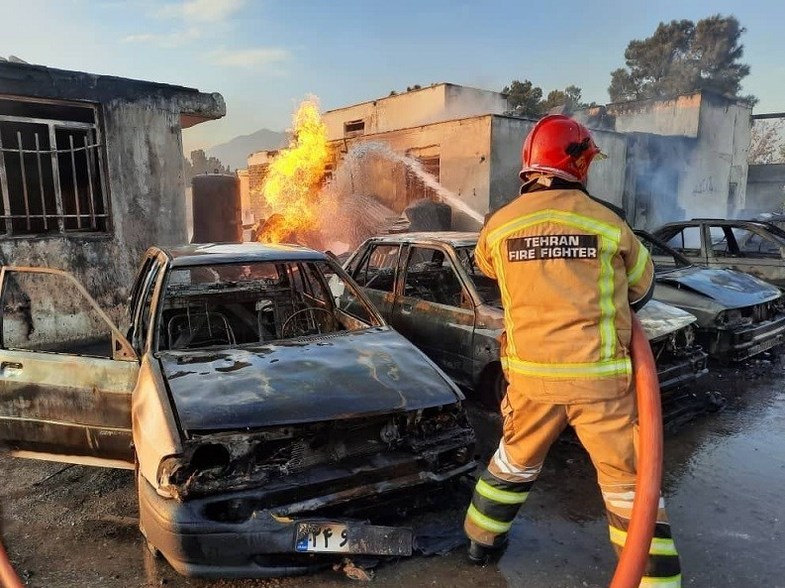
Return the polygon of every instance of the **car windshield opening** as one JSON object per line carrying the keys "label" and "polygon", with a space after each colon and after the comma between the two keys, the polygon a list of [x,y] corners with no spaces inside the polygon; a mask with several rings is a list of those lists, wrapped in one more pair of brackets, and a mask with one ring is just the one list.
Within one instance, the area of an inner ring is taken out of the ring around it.
{"label": "car windshield opening", "polygon": [[687,267],[693,264],[685,257],[673,249],[660,240],[645,232],[636,230],[635,234],[643,245],[649,250],[655,269],[655,273],[668,272],[680,268]]}
{"label": "car windshield opening", "polygon": [[482,272],[477,266],[474,259],[474,246],[456,247],[456,253],[461,264],[466,272],[472,280],[478,295],[484,303],[494,306],[501,307],[501,296],[498,284],[496,280],[485,275]]}
{"label": "car windshield opening", "polygon": [[171,271],[163,298],[159,326],[159,350],[174,350],[273,342],[363,329],[380,325],[375,314],[358,294],[355,286],[347,281],[339,270],[327,261],[272,261],[264,262],[221,264],[176,268]]}

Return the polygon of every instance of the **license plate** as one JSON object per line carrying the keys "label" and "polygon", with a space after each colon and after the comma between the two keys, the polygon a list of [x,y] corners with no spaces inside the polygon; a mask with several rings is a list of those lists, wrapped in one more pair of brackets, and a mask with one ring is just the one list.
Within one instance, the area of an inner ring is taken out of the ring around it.
{"label": "license plate", "polygon": [[746,357],[751,357],[769,349],[781,343],[782,342],[782,338],[778,336],[769,340],[756,345],[749,348],[746,352]]}
{"label": "license plate", "polygon": [[412,549],[412,529],[361,524],[330,522],[300,522],[296,524],[295,551],[313,553],[359,553],[371,555],[383,555],[406,556],[411,555]]}

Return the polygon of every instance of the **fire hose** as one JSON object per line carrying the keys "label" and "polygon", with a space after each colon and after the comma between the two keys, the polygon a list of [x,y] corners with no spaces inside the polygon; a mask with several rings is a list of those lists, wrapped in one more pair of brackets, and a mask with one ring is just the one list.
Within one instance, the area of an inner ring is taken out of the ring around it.
{"label": "fire hose", "polygon": [[637,458],[636,491],[626,540],[609,588],[637,588],[644,572],[654,531],[659,503],[663,461],[662,417],[660,393],[655,362],[649,343],[639,319],[632,312],[632,329],[631,354],[634,371],[638,410],[639,446]]}
{"label": "fire hose", "polygon": [[10,561],[1,541],[0,544],[0,587],[5,588],[23,588],[23,585],[20,579],[16,573]]}

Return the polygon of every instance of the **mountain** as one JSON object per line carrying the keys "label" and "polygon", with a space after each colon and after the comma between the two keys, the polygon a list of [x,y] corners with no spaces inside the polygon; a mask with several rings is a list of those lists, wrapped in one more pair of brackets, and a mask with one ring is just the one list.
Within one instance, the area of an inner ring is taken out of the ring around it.
{"label": "mountain", "polygon": [[232,171],[247,167],[247,158],[254,151],[278,149],[288,144],[288,135],[283,132],[277,132],[266,129],[261,129],[253,133],[236,137],[227,142],[205,150],[207,156],[217,157],[225,165],[229,165]]}

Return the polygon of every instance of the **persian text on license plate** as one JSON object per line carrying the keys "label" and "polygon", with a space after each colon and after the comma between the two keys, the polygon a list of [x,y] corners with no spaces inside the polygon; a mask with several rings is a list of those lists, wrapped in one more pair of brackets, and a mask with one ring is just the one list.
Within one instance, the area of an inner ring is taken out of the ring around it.
{"label": "persian text on license plate", "polygon": [[295,551],[300,552],[347,553],[359,553],[375,555],[407,556],[412,554],[412,530],[407,528],[390,527],[362,524],[349,524],[333,522],[299,522],[296,527],[295,546]]}
{"label": "persian text on license plate", "polygon": [[348,536],[348,530],[346,525],[337,523],[314,524],[306,523],[299,523],[297,527],[297,533],[295,549],[300,552],[350,552]]}

